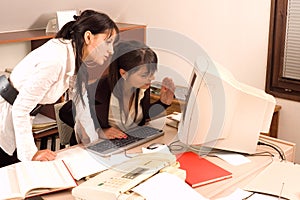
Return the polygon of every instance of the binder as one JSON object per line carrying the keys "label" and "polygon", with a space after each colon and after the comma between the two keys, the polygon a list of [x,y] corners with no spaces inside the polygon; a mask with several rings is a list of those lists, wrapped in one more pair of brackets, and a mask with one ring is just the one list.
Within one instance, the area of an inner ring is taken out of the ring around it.
{"label": "binder", "polygon": [[197,187],[201,186],[218,181],[224,180],[232,177],[232,173],[226,170],[215,164],[204,158],[193,152],[183,152],[185,153],[178,154],[176,155],[177,159],[177,160],[180,164],[180,168],[184,170],[186,170],[186,183],[187,183],[192,187]]}

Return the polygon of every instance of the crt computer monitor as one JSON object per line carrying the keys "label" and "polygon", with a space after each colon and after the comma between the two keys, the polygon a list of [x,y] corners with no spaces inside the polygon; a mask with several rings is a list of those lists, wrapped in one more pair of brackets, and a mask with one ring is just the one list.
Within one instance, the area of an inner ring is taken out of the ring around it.
{"label": "crt computer monitor", "polygon": [[229,71],[219,64],[209,59],[203,60],[196,60],[194,71],[192,73],[186,103],[178,129],[178,137],[181,142],[190,145],[197,145],[230,151],[250,154],[255,153],[260,132],[267,133],[269,130],[276,102],[274,97],[261,90],[237,81]]}

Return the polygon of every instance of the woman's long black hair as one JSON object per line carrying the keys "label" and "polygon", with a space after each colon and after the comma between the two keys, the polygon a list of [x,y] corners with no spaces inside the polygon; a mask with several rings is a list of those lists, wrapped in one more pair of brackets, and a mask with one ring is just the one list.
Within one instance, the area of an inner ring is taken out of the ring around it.
{"label": "woman's long black hair", "polygon": [[[158,59],[156,54],[153,50],[143,43],[133,40],[128,41],[122,41],[117,44],[114,48],[114,53],[112,57],[112,61],[109,67],[109,80],[110,88],[113,93],[119,100],[120,109],[124,106],[123,102],[123,79],[119,71],[121,69],[125,70],[129,75],[139,70],[139,68],[146,65],[149,75],[154,74],[155,71],[157,71],[157,65]],[[140,89],[136,87],[134,92],[132,93],[136,95],[135,102],[135,120],[137,115],[138,110],[138,97]]]}
{"label": "woman's long black hair", "polygon": [[119,33],[119,29],[115,23],[108,15],[92,10],[85,10],[78,16],[74,16],[74,20],[66,23],[56,35],[55,39],[56,38],[71,40],[75,55],[75,75],[77,75],[76,86],[77,96],[79,95],[82,100],[83,97],[82,92],[83,84],[87,87],[88,76],[87,67],[82,59],[83,53],[84,39],[84,35],[86,31],[90,31],[92,34],[107,33],[110,38],[114,32]]}

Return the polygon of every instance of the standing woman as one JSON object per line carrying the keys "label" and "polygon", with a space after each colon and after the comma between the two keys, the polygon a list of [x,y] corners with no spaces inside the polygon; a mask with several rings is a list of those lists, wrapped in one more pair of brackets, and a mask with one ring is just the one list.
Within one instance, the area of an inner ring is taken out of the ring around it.
{"label": "standing woman", "polygon": [[56,102],[70,87],[70,83],[75,82],[74,87],[74,100],[76,107],[78,123],[77,127],[79,139],[86,136],[90,142],[98,139],[98,134],[96,131],[90,116],[90,112],[87,100],[86,86],[88,78],[87,72],[87,68],[101,65],[113,52],[113,45],[115,37],[119,31],[115,23],[105,14],[91,10],[87,10],[82,12],[80,16],[74,16],[75,20],[68,23],[57,33],[56,37],[31,52],[19,63],[15,67],[9,78],[9,84],[16,90],[15,100],[9,103],[7,99],[1,93],[0,102],[0,167],[2,167],[16,162],[29,160],[44,161],[55,159],[56,154],[48,149],[39,151],[35,144],[32,132],[32,122],[34,113],[31,113],[37,105],[52,104]]}

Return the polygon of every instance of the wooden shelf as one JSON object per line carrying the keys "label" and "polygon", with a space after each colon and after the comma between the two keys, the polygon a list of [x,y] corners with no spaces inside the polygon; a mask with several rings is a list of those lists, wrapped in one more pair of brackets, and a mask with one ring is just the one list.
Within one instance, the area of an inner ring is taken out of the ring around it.
{"label": "wooden shelf", "polygon": [[146,25],[139,25],[135,24],[121,23],[118,22],[116,23],[120,31],[120,32],[132,30],[137,29],[145,29],[146,27]]}
{"label": "wooden shelf", "polygon": [[[5,44],[19,42],[33,41],[40,40],[45,40],[53,38],[55,35],[55,33],[46,33],[45,29],[40,29],[42,30],[34,30],[20,31],[10,32],[0,33],[0,44]],[[117,23],[117,25],[120,30],[120,32],[129,31],[139,29],[145,29],[146,27],[145,25],[141,25],[122,23]]]}
{"label": "wooden shelf", "polygon": [[54,34],[48,34],[44,31],[46,30],[31,30],[27,31],[9,32],[4,33],[0,33],[0,44],[5,44],[17,42],[23,42],[36,40],[49,39],[54,37],[56,35]]}

